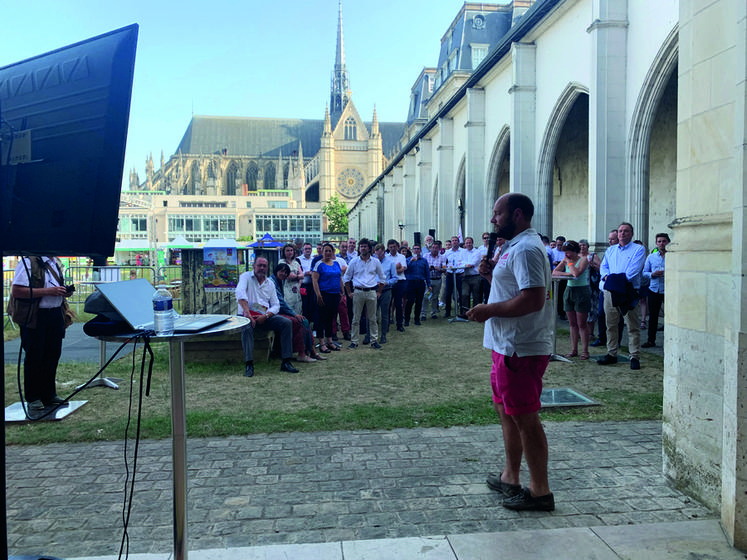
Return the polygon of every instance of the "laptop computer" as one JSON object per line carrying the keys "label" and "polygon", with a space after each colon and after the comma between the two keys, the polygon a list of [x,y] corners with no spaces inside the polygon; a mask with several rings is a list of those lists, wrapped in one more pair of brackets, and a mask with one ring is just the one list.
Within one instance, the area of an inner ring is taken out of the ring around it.
{"label": "laptop computer", "polygon": [[[141,278],[133,280],[96,284],[96,287],[134,330],[152,330],[154,325],[152,298],[156,290],[148,280]],[[174,333],[181,333],[199,332],[228,320],[230,316],[226,315],[193,315],[183,316],[175,315]]]}

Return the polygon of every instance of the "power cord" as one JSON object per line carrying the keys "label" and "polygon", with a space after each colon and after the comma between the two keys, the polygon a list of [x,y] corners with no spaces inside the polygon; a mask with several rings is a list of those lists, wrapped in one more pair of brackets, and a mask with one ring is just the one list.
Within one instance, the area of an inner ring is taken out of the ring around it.
{"label": "power cord", "polygon": [[[136,476],[141,431],[143,392],[149,397],[154,357],[150,344],[150,335],[142,336],[144,343],[141,362],[135,440],[135,444],[132,462],[132,474],[131,478],[127,459],[128,447],[128,437],[131,423],[134,385],[136,349],[133,349],[132,368],[131,372],[128,415],[124,439],[124,460],[126,475],[124,486],[124,495],[122,516],[123,522],[123,530],[118,559],[122,560],[123,553],[127,559],[129,555],[129,537],[128,530],[134,495],[134,488]],[[149,356],[147,379],[144,384],[146,352]]]}

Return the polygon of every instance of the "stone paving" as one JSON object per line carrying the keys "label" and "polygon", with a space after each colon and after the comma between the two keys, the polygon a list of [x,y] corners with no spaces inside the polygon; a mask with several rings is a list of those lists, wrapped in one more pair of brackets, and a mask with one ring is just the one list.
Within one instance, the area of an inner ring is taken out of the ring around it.
{"label": "stone paving", "polygon": [[[546,427],[550,446],[550,480],[558,508],[553,513],[513,512],[500,507],[500,498],[483,484],[486,472],[495,469],[501,451],[499,426],[314,433],[293,433],[188,440],[188,491],[189,551],[277,544],[307,543],[564,528],[643,524],[717,518],[713,512],[669,486],[662,474],[660,422],[609,422],[605,423],[548,423]],[[122,534],[123,491],[127,478],[123,457],[124,442],[7,447],[8,543],[10,554],[46,554],[62,557],[86,557],[117,554]],[[141,442],[134,504],[128,533],[130,553],[167,552],[172,551],[172,521],[171,442],[167,440]]]}

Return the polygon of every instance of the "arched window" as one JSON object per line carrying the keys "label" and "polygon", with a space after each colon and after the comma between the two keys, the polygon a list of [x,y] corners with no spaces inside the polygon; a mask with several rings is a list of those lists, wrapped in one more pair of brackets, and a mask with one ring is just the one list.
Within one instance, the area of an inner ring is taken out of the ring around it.
{"label": "arched window", "polygon": [[256,162],[251,162],[247,170],[246,178],[247,190],[250,191],[257,191],[257,186],[258,168]]}
{"label": "arched window", "polygon": [[357,130],[356,123],[353,117],[349,117],[345,120],[344,127],[344,140],[357,140]]}
{"label": "arched window", "polygon": [[229,166],[226,175],[226,182],[224,191],[226,195],[231,196],[235,196],[237,191],[238,175],[238,165],[236,162],[232,162]]}
{"label": "arched window", "polygon": [[264,189],[276,189],[275,171],[275,167],[274,163],[270,162],[265,166],[264,175]]}

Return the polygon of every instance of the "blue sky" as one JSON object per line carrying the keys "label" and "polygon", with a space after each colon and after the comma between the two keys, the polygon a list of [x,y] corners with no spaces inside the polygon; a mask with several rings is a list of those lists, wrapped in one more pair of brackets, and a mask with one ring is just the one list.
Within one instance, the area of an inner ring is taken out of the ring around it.
{"label": "blue sky", "polygon": [[[134,23],[140,24],[124,179],[126,185],[129,170],[134,167],[143,179],[146,157],[151,152],[157,169],[162,149],[167,159],[175,150],[193,114],[258,117],[323,118],[335,53],[338,0],[224,1],[215,2],[147,0],[112,1],[108,0],[26,0],[4,3],[0,51],[1,66]],[[463,4],[463,0],[343,0],[344,41],[353,99],[363,119],[370,120],[375,104],[379,121],[404,121],[411,87],[423,66],[436,66],[441,38]]]}

